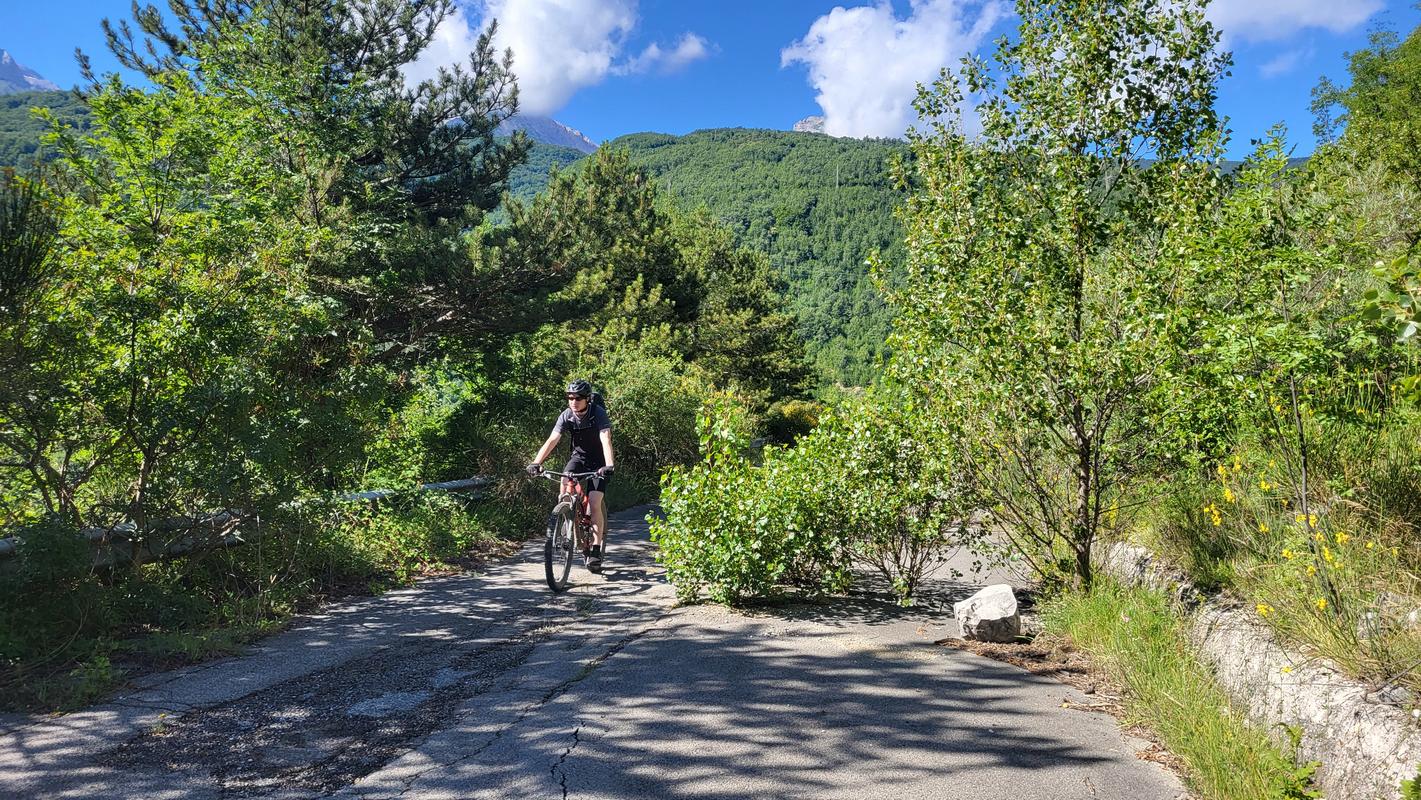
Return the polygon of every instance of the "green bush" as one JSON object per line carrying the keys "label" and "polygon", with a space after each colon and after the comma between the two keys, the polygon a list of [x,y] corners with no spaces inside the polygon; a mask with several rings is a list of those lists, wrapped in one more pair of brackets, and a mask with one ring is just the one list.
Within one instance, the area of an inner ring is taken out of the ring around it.
{"label": "green bush", "polygon": [[714,392],[709,383],[692,373],[678,356],[652,353],[633,345],[615,350],[596,373],[596,385],[603,390],[613,422],[618,465],[623,474],[631,472],[654,476],[667,465],[692,463],[697,456],[696,417],[702,403]]}
{"label": "green bush", "polygon": [[703,592],[718,602],[737,603],[749,598],[773,596],[789,585],[813,592],[834,591],[847,586],[849,549],[831,509],[832,486],[816,474],[820,466],[819,442],[806,442],[794,448],[767,453],[763,464],[755,465],[746,458],[750,428],[747,411],[723,400],[710,404],[697,422],[704,460],[690,467],[673,467],[663,475],[661,504],[666,518],[652,521],[652,538],[659,545],[668,576],[683,600],[695,600]]}
{"label": "green bush", "polygon": [[765,431],[769,441],[775,444],[786,445],[811,432],[818,424],[825,410],[821,404],[810,401],[798,400],[789,400],[772,405],[767,412],[764,424]]}
{"label": "green bush", "polygon": [[700,420],[703,460],[692,467],[669,470],[663,478],[662,503],[666,518],[653,523],[652,536],[660,546],[669,577],[683,599],[695,599],[703,592],[714,600],[731,603],[778,594],[787,587],[818,593],[844,590],[851,583],[850,566],[856,558],[880,570],[903,602],[909,602],[925,570],[939,558],[944,548],[965,540],[967,499],[942,452],[915,436],[904,415],[883,406],[852,404],[824,418],[816,429],[790,446],[766,448],[758,465],[746,458],[746,436],[733,408],[712,405]]}

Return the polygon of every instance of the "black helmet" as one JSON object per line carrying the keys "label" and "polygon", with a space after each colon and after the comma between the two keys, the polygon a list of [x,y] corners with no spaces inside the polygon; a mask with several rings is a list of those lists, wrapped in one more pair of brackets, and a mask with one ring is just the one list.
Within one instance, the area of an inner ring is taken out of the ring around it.
{"label": "black helmet", "polygon": [[567,387],[566,394],[584,398],[590,397],[592,393],[592,387],[590,383],[583,379],[578,379],[571,382]]}

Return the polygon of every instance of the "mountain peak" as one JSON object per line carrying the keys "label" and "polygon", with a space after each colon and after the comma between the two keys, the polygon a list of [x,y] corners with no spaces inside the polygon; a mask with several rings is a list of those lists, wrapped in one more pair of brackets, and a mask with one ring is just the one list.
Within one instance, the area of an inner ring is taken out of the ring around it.
{"label": "mountain peak", "polygon": [[521,130],[530,138],[538,142],[571,148],[590,155],[598,146],[579,131],[550,118],[518,115],[507,120],[500,124],[497,130],[499,134],[508,135]]}
{"label": "mountain peak", "polygon": [[7,50],[0,49],[0,94],[30,91],[52,91],[59,90],[59,86],[45,79],[37,73],[17,62]]}
{"label": "mountain peak", "polygon": [[798,132],[825,133],[825,117],[820,115],[814,115],[802,119],[794,124],[793,131]]}

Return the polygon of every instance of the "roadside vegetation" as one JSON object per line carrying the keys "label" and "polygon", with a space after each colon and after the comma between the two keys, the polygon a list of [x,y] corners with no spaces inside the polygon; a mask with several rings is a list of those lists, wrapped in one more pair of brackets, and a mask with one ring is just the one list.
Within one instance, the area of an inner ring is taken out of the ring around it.
{"label": "roadside vegetation", "polygon": [[1264,733],[1249,726],[1247,710],[1236,706],[1214,682],[1208,670],[1189,650],[1186,631],[1163,596],[1144,589],[1122,589],[1103,578],[1091,592],[1060,594],[1042,610],[1044,624],[1066,635],[1092,655],[1093,661],[1125,688],[1126,719],[1154,731],[1162,745],[1183,763],[1190,788],[1203,800],[1256,800],[1260,798],[1306,798],[1319,796],[1308,786],[1317,763],[1298,765]]}
{"label": "roadside vegetation", "polygon": [[[37,166],[0,174],[0,530],[19,548],[0,560],[0,692],[11,706],[48,710],[86,703],[142,663],[168,664],[228,651],[316,600],[350,591],[373,591],[493,553],[540,527],[548,487],[516,477],[557,414],[567,378],[585,375],[603,390],[618,420],[619,471],[612,502],[625,506],[655,496],[660,468],[696,457],[695,417],[707,396],[732,397],[751,419],[809,390],[803,347],[764,256],[736,247],[730,231],[660,200],[657,185],[621,153],[608,150],[527,202],[509,201],[503,222],[490,218],[529,147],[524,137],[494,138],[494,130],[518,108],[511,61],[482,39],[464,66],[407,88],[400,69],[417,57],[452,4],[367,0],[324,4],[278,1],[257,6],[188,3],[175,31],[151,14],[134,21],[138,39],[110,38],[119,61],[148,80],[140,87],[113,75],[90,75],[80,113],[50,112],[36,119],[49,130]],[[405,493],[375,508],[335,500],[347,492],[473,477],[495,476],[487,500]],[[111,532],[133,527],[136,557],[99,562],[79,531]],[[171,560],[153,555],[178,541],[196,542],[195,555]]]}
{"label": "roadside vegetation", "polygon": [[[1095,561],[1100,543],[1133,538],[1167,554],[1205,587],[1237,597],[1301,653],[1325,657],[1371,685],[1421,688],[1421,549],[1418,545],[1421,292],[1415,142],[1421,139],[1421,35],[1380,34],[1352,58],[1348,85],[1326,81],[1314,92],[1323,146],[1302,166],[1291,159],[1287,130],[1259,131],[1255,152],[1236,171],[1224,168],[1224,126],[1213,110],[1218,82],[1230,64],[1200,2],[1063,3],[1019,0],[1017,33],[1000,44],[992,62],[971,60],[919,92],[920,123],[897,175],[904,192],[905,270],[879,273],[895,326],[880,381],[855,401],[839,403],[793,445],[747,455],[710,434],[700,464],[667,472],[662,493],[668,516],[655,532],[682,593],[736,602],[803,589],[832,593],[852,580],[849,564],[871,553],[879,531],[898,530],[894,545],[938,549],[969,541],[969,514],[1005,538],[1056,602],[1051,619],[1114,668],[1142,705],[1167,694],[1181,713],[1148,718],[1187,762],[1205,796],[1306,797],[1310,767],[1294,767],[1228,711],[1186,655],[1176,626],[1156,599],[1107,588]],[[904,602],[911,601],[912,571],[892,565]],[[1237,796],[1222,788],[1237,772],[1257,779]],[[737,488],[722,497],[708,489],[728,482]],[[1182,730],[1207,716],[1197,735]],[[974,97],[970,126],[962,107]]]}

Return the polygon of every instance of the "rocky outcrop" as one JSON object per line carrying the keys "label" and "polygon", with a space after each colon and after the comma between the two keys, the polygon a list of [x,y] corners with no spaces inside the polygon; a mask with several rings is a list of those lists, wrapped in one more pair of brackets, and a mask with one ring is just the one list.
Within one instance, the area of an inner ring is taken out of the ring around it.
{"label": "rocky outcrop", "polygon": [[813,115],[800,120],[794,124],[793,131],[798,132],[825,133],[825,117],[820,115]]}
{"label": "rocky outcrop", "polygon": [[538,142],[574,149],[589,154],[597,150],[597,145],[579,131],[550,118],[518,115],[506,120],[498,126],[496,132],[500,135],[510,136],[515,131],[522,131],[530,138]]}
{"label": "rocky outcrop", "polygon": [[1267,626],[1259,622],[1250,611],[1203,597],[1180,573],[1172,570],[1141,546],[1116,543],[1099,551],[1101,569],[1121,582],[1163,590],[1190,613],[1190,634],[1197,654],[1214,672],[1217,680],[1259,727],[1277,732],[1287,725],[1301,733],[1298,754],[1301,761],[1319,761],[1317,781],[1328,800],[1399,800],[1401,780],[1415,778],[1421,761],[1421,727],[1414,714],[1399,706],[1411,703],[1394,689],[1384,693],[1349,678],[1322,659],[1300,657],[1281,646]]}

